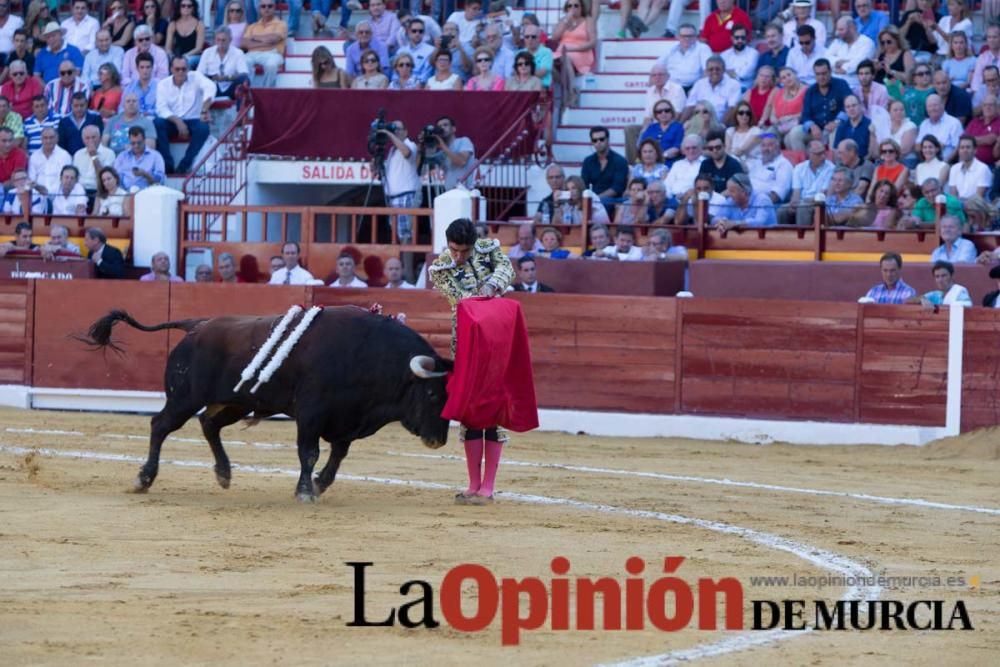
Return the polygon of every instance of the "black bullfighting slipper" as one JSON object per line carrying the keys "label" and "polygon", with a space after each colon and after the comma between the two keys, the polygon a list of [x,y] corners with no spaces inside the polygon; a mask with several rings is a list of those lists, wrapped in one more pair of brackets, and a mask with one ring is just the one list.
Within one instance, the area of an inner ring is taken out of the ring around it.
{"label": "black bullfighting slipper", "polygon": [[455,503],[461,505],[466,505],[470,504],[470,501],[473,496],[466,495],[463,491],[455,495]]}
{"label": "black bullfighting slipper", "polygon": [[488,505],[493,504],[494,500],[493,495],[486,496],[475,494],[474,495],[467,497],[467,504],[479,506]]}

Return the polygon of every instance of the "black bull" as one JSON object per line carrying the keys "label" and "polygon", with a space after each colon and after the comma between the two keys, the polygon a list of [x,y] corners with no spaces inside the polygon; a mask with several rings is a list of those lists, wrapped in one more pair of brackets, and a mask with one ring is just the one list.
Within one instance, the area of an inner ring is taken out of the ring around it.
{"label": "black bull", "polygon": [[[94,323],[82,340],[99,348],[119,349],[111,339],[112,326],[121,321],[146,333],[175,328],[188,333],[169,354],[164,379],[166,405],[152,418],[149,455],[135,482],[136,491],[147,491],[156,478],[163,440],[204,408],[199,420],[215,459],[215,473],[220,486],[228,488],[231,477],[230,463],[220,437],[220,430],[252,414],[257,418],[283,413],[295,419],[301,472],[295,494],[301,501],[313,500],[331,485],[352,441],[372,435],[389,422],[399,421],[429,447],[440,447],[446,442],[448,422],[440,416],[446,400],[445,373],[452,368],[452,361],[441,358],[419,334],[395,320],[352,306],[326,308],[315,318],[276,373],[253,394],[256,377],[234,392],[243,372],[282,317],[224,317],[167,322],[145,327],[123,311],[114,310]],[[331,443],[330,459],[313,481],[312,474],[319,457],[319,438]],[[301,315],[290,323],[285,337],[301,319]]]}

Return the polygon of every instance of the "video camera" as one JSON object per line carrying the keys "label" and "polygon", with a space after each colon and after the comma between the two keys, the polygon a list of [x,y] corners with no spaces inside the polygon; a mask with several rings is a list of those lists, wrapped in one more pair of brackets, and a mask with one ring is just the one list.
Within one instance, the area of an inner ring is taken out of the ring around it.
{"label": "video camera", "polygon": [[444,134],[440,127],[435,124],[429,124],[423,128],[417,142],[425,146],[425,148],[436,147],[437,145],[437,138],[439,137],[443,138]]}
{"label": "video camera", "polygon": [[384,108],[380,108],[377,113],[375,120],[371,123],[370,130],[368,137],[368,149],[370,154],[376,162],[380,161],[384,161],[388,139],[381,131],[395,132],[397,125],[385,121],[386,112]]}

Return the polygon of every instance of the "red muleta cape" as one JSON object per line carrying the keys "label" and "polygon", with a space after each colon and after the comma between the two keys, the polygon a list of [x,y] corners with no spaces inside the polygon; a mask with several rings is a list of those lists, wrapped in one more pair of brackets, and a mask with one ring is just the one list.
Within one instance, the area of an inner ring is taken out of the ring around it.
{"label": "red muleta cape", "polygon": [[448,400],[442,412],[442,417],[459,422],[469,428],[482,429],[498,425],[515,432],[528,431],[539,427],[527,330],[520,304],[514,300],[499,298],[467,298],[457,305],[457,342],[454,369],[447,382]]}

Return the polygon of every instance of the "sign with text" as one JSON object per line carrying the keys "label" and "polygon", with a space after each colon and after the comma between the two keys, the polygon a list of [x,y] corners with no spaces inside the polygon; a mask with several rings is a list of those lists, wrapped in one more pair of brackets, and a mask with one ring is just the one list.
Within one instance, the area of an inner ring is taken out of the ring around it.
{"label": "sign with text", "polygon": [[[343,184],[348,185],[367,184],[373,180],[369,162],[353,161],[319,161],[303,160],[287,161],[257,160],[256,165],[257,183],[290,184]],[[379,181],[376,175],[374,181]]]}

